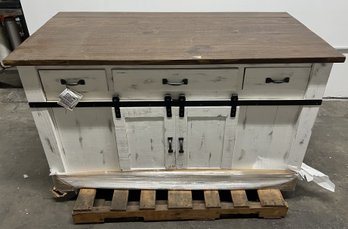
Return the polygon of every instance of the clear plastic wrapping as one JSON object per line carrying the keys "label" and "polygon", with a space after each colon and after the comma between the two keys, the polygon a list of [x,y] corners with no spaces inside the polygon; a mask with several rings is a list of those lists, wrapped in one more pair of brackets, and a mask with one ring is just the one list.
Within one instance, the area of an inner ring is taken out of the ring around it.
{"label": "clear plastic wrapping", "polygon": [[162,171],[127,171],[119,172],[97,173],[63,174],[57,176],[63,182],[76,188],[82,188],[80,187],[91,188],[120,189],[188,189],[192,190],[205,189],[257,189],[267,187],[280,187],[296,179],[298,175],[296,172],[288,170],[263,170],[254,169],[250,170],[184,170]]}

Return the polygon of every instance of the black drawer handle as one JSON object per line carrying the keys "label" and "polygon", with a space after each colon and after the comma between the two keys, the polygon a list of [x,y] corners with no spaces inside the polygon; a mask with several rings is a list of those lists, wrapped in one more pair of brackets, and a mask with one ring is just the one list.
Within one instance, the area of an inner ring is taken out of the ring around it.
{"label": "black drawer handle", "polygon": [[273,78],[267,77],[265,81],[267,83],[273,83],[278,84],[285,83],[289,83],[290,79],[289,77],[285,77],[284,79],[276,80],[271,79]]}
{"label": "black drawer handle", "polygon": [[81,79],[77,81],[76,81],[61,79],[60,82],[62,85],[71,86],[85,85],[85,80]]}
{"label": "black drawer handle", "polygon": [[164,84],[172,86],[176,86],[187,85],[188,83],[188,79],[183,79],[179,82],[172,82],[165,78],[163,79],[162,80],[162,84]]}
{"label": "black drawer handle", "polygon": [[184,148],[183,144],[184,138],[178,138],[179,142],[179,153],[184,153]]}
{"label": "black drawer handle", "polygon": [[168,137],[168,153],[173,153],[172,142],[173,144],[173,138],[172,137]]}

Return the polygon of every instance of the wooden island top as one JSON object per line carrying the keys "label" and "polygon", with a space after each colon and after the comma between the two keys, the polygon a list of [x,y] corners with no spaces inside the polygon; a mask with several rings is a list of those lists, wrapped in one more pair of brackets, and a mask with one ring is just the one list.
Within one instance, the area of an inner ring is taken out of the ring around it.
{"label": "wooden island top", "polygon": [[24,42],[4,60],[4,65],[89,65],[168,64],[243,64],[266,63],[311,63],[344,62],[345,57],[289,14],[280,12],[256,13],[164,13],[134,13],[100,12],[60,12]]}

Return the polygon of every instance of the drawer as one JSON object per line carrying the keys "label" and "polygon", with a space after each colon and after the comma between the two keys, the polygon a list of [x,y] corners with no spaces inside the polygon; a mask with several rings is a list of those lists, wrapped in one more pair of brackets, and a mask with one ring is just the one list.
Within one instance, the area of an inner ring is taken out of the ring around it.
{"label": "drawer", "polygon": [[166,94],[170,94],[174,98],[183,93],[189,99],[229,99],[234,92],[237,92],[238,84],[238,68],[208,68],[206,69],[114,69],[112,72],[114,79],[114,87],[117,94],[123,99],[145,99],[162,100]]}
{"label": "drawer", "polygon": [[259,98],[270,99],[301,99],[303,98],[308,84],[311,68],[295,67],[288,68],[288,67],[281,68],[277,67],[278,68],[246,68],[245,71],[243,87],[242,97],[247,98],[251,98],[255,99]]}
{"label": "drawer", "polygon": [[[39,70],[39,73],[43,88],[46,95],[46,100],[58,100],[58,95],[67,87],[80,92],[83,96],[82,100],[87,100],[91,99],[96,100],[100,100],[111,99],[111,93],[108,92],[108,87],[106,75],[105,70]],[[69,87],[67,84],[71,84]]]}

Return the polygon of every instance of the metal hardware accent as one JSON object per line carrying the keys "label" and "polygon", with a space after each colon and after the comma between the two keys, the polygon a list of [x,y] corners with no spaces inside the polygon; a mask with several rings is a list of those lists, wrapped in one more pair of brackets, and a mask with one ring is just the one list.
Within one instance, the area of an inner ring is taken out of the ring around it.
{"label": "metal hardware accent", "polygon": [[267,77],[265,81],[265,83],[268,83],[266,84],[271,83],[278,84],[285,83],[289,83],[290,79],[289,77],[285,77],[284,79],[276,80],[271,79],[273,78]]}
{"label": "metal hardware accent", "polygon": [[77,81],[76,81],[61,79],[60,82],[62,85],[71,86],[85,85],[85,80],[81,79]]}
{"label": "metal hardware accent", "polygon": [[236,115],[237,105],[238,99],[238,95],[236,94],[232,94],[231,99],[231,108],[230,117],[235,117]]}
{"label": "metal hardware accent", "polygon": [[185,105],[186,97],[184,95],[180,95],[178,99],[179,105],[179,117],[184,117],[185,111]]}
{"label": "metal hardware accent", "polygon": [[[239,100],[236,102],[236,106],[318,106],[322,104],[322,99],[304,99],[302,100]],[[203,106],[217,107],[222,106],[231,106],[231,100],[206,100],[202,101],[184,101],[183,103],[184,106],[198,107]],[[165,107],[165,102],[160,100],[158,101],[122,101],[118,102],[118,107]],[[112,101],[97,101],[89,102],[83,101],[78,103],[76,107],[115,107],[115,103]],[[32,108],[63,108],[55,102],[29,102],[29,106]],[[183,104],[176,100],[172,100],[172,107],[177,107]]]}
{"label": "metal hardware accent", "polygon": [[172,82],[165,78],[163,79],[162,80],[162,84],[164,84],[172,86],[176,86],[187,85],[188,83],[188,79],[183,79],[179,82]]}
{"label": "metal hardware accent", "polygon": [[173,149],[172,146],[173,138],[172,137],[168,137],[168,153],[173,153]]}
{"label": "metal hardware accent", "polygon": [[113,97],[113,103],[115,111],[115,117],[117,118],[121,118],[120,106],[119,104],[120,100],[119,97]]}
{"label": "metal hardware accent", "polygon": [[178,139],[179,141],[179,153],[184,153],[183,144],[184,138],[180,138]]}
{"label": "metal hardware accent", "polygon": [[166,95],[164,99],[166,108],[166,113],[167,117],[172,117],[172,110],[171,108],[172,104],[171,106],[172,101],[172,97],[170,95]]}

